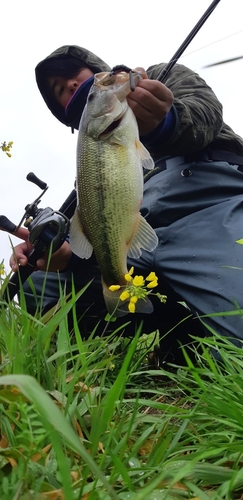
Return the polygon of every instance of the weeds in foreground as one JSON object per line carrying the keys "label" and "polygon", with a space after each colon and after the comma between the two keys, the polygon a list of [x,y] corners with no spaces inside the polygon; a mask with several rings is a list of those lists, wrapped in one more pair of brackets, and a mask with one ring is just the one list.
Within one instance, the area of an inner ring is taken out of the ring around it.
{"label": "weeds in foreground", "polygon": [[[63,500],[106,500],[115,499],[130,500],[199,499],[204,500],[243,499],[243,369],[242,350],[226,340],[215,335],[205,339],[194,338],[193,351],[200,345],[201,355],[197,355],[197,365],[193,364],[189,355],[185,351],[186,367],[175,367],[170,371],[148,369],[148,351],[151,340],[142,335],[142,325],[134,339],[122,339],[117,331],[108,337],[97,338],[94,331],[87,340],[82,340],[76,321],[71,337],[68,330],[67,312],[74,306],[74,297],[67,303],[63,300],[60,310],[47,316],[34,318],[27,313],[24,304],[3,304],[0,317],[0,347],[1,353],[0,376],[0,498],[4,500]],[[217,362],[210,352],[216,349],[221,361]]]}

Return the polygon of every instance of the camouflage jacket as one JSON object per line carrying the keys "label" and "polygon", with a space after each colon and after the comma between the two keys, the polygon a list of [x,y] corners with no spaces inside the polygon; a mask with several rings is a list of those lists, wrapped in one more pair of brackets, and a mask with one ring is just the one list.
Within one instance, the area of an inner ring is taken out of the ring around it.
{"label": "camouflage jacket", "polygon": [[[160,154],[170,155],[192,153],[206,149],[217,149],[230,151],[243,156],[243,139],[235,133],[229,126],[224,123],[223,118],[222,106],[213,91],[199,75],[183,65],[176,64],[166,78],[164,84],[173,92],[174,98],[174,106],[176,110],[177,118],[177,124],[173,134],[165,144],[161,145]],[[147,71],[150,79],[156,79],[166,64],[161,64],[155,66],[149,67]]]}
{"label": "camouflage jacket", "polygon": [[[167,76],[164,83],[173,93],[174,97],[173,109],[175,113],[175,128],[169,139],[165,142],[156,142],[156,148],[149,147],[151,153],[154,158],[165,156],[173,156],[189,154],[203,150],[225,150],[243,156],[243,139],[239,136],[223,121],[222,106],[213,91],[200,76],[188,68],[180,64],[176,64]],[[101,71],[109,71],[110,67],[93,53],[81,47],[75,46],[63,46],[55,51],[37,65],[36,70],[36,78],[39,89],[47,105],[53,114],[63,123],[67,125],[64,109],[55,101],[53,96],[48,93],[44,84],[46,63],[52,58],[57,58],[63,55],[71,56],[80,59],[80,67],[83,61],[94,73]],[[166,63],[162,63],[148,68],[147,72],[150,79],[157,79]]]}

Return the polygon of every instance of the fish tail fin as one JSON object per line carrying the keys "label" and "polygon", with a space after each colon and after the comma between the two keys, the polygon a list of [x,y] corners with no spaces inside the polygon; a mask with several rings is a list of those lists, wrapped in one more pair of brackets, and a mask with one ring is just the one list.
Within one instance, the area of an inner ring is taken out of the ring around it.
{"label": "fish tail fin", "polygon": [[120,300],[121,290],[121,289],[115,291],[111,291],[107,285],[105,284],[103,280],[102,279],[103,293],[103,294],[106,306],[108,311],[111,316],[115,317],[115,318],[124,316],[129,313],[128,307],[127,306],[127,302],[123,302]]}
{"label": "fish tail fin", "polygon": [[[107,309],[110,315],[116,318],[124,316],[130,313],[128,306],[129,304],[129,299],[122,301],[120,300],[120,296],[123,290],[119,289],[115,291],[111,291],[102,280],[103,290],[103,294]],[[149,314],[153,312],[153,307],[152,303],[148,297],[144,297],[146,298],[139,299],[137,303],[135,308],[137,313],[142,313]]]}

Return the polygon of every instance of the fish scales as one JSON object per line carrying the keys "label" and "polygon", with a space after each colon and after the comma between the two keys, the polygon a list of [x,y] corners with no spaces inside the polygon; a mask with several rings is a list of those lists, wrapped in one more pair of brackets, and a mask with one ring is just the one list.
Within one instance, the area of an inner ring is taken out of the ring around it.
{"label": "fish scales", "polygon": [[[127,306],[120,305],[119,296],[120,292],[116,293],[108,291],[110,285],[118,284],[122,286],[126,284],[124,276],[127,272],[127,256],[140,257],[142,248],[151,252],[156,246],[158,241],[155,233],[139,212],[142,201],[143,191],[143,175],[142,166],[153,168],[154,164],[148,152],[140,142],[137,124],[135,117],[127,102],[126,97],[130,91],[129,76],[123,73],[112,75],[108,73],[95,74],[95,80],[88,97],[86,106],[80,122],[77,152],[77,208],[71,223],[70,238],[70,244],[73,252],[83,258],[89,258],[94,251],[102,276],[103,292],[108,311],[112,313],[116,309],[116,316],[122,315],[128,312]],[[149,299],[142,304],[144,312],[151,312],[151,304]],[[134,78],[137,84],[141,77],[137,72]]]}
{"label": "fish scales", "polygon": [[[130,172],[131,159],[127,148],[122,146],[114,146],[107,143],[102,144],[89,138],[85,146],[81,147],[80,154],[80,165],[89,163],[89,169],[80,169],[78,177],[79,209],[82,214],[82,222],[85,233],[96,250],[96,255],[105,283],[109,286],[115,283],[125,283],[124,275],[127,271],[126,260],[129,245],[139,212],[142,199],[143,180],[140,164]],[[116,168],[118,160],[122,168]],[[134,196],[136,192],[136,199],[134,204]]]}

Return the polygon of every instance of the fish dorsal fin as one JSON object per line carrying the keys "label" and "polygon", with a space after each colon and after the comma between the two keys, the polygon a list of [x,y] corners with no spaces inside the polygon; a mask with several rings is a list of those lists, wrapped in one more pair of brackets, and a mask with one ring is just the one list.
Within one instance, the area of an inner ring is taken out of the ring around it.
{"label": "fish dorsal fin", "polygon": [[135,141],[136,147],[142,162],[142,167],[146,169],[153,169],[155,165],[154,166],[154,162],[149,152],[141,142],[137,139]]}
{"label": "fish dorsal fin", "polygon": [[154,230],[144,218],[140,213],[139,217],[139,221],[137,229],[132,238],[130,246],[128,252],[128,257],[139,258],[141,255],[141,248],[148,251],[153,251],[158,244],[158,238]]}
{"label": "fish dorsal fin", "polygon": [[70,234],[70,245],[72,252],[81,258],[87,259],[91,257],[93,250],[93,248],[91,244],[84,233],[77,207],[74,214],[74,215],[71,221]]}

